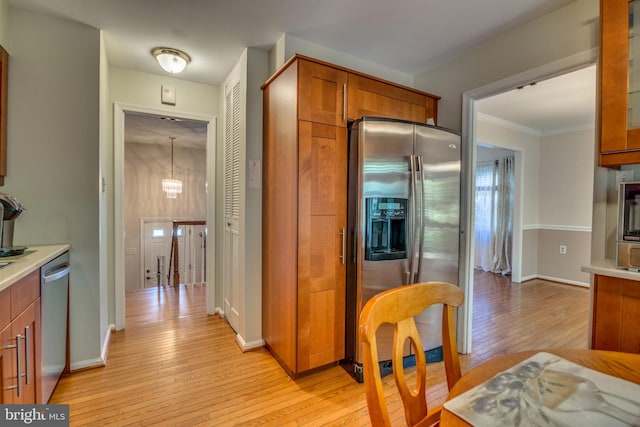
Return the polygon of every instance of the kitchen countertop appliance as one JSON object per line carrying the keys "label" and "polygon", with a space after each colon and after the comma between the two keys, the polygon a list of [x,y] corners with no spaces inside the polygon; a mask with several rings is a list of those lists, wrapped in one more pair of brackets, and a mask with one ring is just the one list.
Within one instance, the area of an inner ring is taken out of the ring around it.
{"label": "kitchen countertop appliance", "polygon": [[14,224],[15,220],[21,213],[26,211],[26,208],[12,195],[4,193],[0,193],[0,204],[2,208],[0,212],[3,219],[0,225],[0,257],[4,257],[17,255],[21,255],[28,248],[25,246],[14,246],[13,238],[14,236]]}
{"label": "kitchen countertop appliance", "polygon": [[[361,309],[374,295],[394,287],[429,281],[443,281],[458,284],[461,150],[459,134],[436,126],[383,118],[364,117],[350,124],[349,145],[348,238],[346,338],[345,359],[341,363],[358,381],[362,382],[362,352],[357,327]],[[416,320],[428,361],[442,361],[442,307],[438,305],[425,310]],[[393,328],[382,328],[378,333],[389,334],[389,339],[378,338],[382,374],[391,373],[392,338]],[[413,357],[409,345],[404,351],[407,358]]]}

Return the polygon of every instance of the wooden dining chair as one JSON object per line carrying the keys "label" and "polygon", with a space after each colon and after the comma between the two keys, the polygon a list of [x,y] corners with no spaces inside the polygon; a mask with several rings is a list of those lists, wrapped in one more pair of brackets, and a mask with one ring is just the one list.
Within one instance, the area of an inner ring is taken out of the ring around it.
{"label": "wooden dining chair", "polygon": [[[384,322],[393,325],[394,331],[392,365],[396,384],[403,403],[406,421],[409,426],[430,426],[439,422],[442,405],[428,409],[426,398],[426,360],[421,339],[417,329],[414,317],[433,304],[443,304],[442,329],[443,352],[446,376],[449,389],[454,385],[461,375],[456,342],[454,308],[460,306],[464,300],[464,293],[460,288],[452,284],[443,282],[428,282],[418,284],[402,286],[388,290],[377,295],[367,302],[361,313],[359,321],[359,329],[363,347],[363,367],[366,398],[370,416],[373,426],[391,426],[390,418],[385,398],[379,364],[376,331]],[[413,388],[409,387],[403,365],[403,352],[408,339],[416,356],[416,376]]]}

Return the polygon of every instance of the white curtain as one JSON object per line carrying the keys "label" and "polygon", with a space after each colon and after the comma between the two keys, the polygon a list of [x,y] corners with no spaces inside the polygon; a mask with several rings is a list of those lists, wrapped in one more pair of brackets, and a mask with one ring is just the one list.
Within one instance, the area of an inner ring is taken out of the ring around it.
{"label": "white curtain", "polygon": [[514,183],[514,156],[509,156],[499,160],[478,163],[476,170],[475,230],[475,266],[484,270],[498,273],[507,274],[511,272],[512,228],[513,191]]}

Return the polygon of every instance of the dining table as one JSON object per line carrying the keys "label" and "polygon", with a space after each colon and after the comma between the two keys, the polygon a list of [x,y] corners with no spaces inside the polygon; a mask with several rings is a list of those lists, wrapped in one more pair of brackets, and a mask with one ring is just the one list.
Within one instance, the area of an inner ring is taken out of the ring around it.
{"label": "dining table", "polygon": [[[496,356],[472,368],[461,377],[450,391],[446,401],[451,400],[478,385],[482,384],[502,372],[507,370],[541,352],[550,353],[568,361],[599,372],[629,381],[636,384],[640,384],[640,354],[635,354],[601,350],[581,349],[545,349],[543,350],[526,351]],[[459,426],[472,426],[444,406],[442,411],[440,425],[444,427]]]}

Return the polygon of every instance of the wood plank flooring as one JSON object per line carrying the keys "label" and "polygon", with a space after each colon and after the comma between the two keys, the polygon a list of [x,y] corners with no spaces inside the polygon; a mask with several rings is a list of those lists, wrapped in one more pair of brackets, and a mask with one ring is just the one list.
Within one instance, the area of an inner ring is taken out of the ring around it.
{"label": "wood plank flooring", "polygon": [[[113,334],[106,367],[78,372],[62,379],[51,399],[52,404],[70,404],[71,426],[246,426],[370,426],[363,385],[357,383],[340,367],[334,367],[292,381],[264,349],[242,353],[234,340],[234,333],[225,321],[217,316],[206,316],[204,306],[204,286],[138,290],[127,295],[127,329]],[[589,293],[587,289],[536,280],[521,284],[512,284],[505,278],[487,273],[477,273],[475,278],[473,353],[461,356],[463,372],[494,355],[535,348],[586,348]],[[447,393],[442,362],[428,365],[428,398],[431,405],[445,400]],[[404,425],[402,408],[390,376],[385,378],[394,425]]]}

